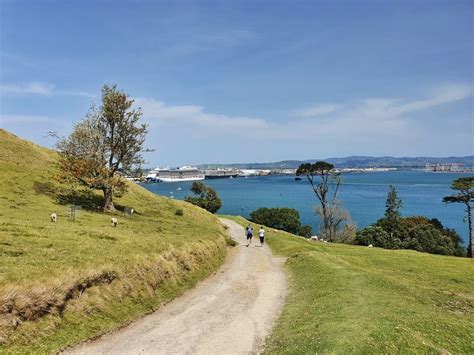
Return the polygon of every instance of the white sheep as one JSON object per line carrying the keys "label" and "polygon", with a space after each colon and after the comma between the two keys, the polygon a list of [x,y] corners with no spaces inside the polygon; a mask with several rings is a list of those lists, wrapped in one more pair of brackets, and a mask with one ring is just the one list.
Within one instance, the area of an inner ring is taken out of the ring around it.
{"label": "white sheep", "polygon": [[318,236],[314,235],[316,236],[312,236],[311,235],[310,240],[317,241],[319,240]]}
{"label": "white sheep", "polygon": [[372,248],[373,246],[374,245],[370,244],[369,243],[368,248]]}
{"label": "white sheep", "polygon": [[52,213],[50,216],[50,218],[51,222],[56,223],[57,221],[57,215],[56,213]]}
{"label": "white sheep", "polygon": [[118,219],[116,218],[111,218],[111,222],[113,227],[116,227],[118,223]]}

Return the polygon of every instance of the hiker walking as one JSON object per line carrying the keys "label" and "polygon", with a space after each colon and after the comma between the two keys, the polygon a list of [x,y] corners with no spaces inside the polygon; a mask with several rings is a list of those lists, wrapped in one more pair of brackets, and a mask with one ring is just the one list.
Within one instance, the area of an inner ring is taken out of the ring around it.
{"label": "hiker walking", "polygon": [[263,248],[265,234],[265,230],[264,229],[262,225],[258,233],[261,245]]}
{"label": "hiker walking", "polygon": [[251,225],[249,224],[246,229],[247,244],[247,248],[250,245],[252,237],[253,237],[253,229]]}

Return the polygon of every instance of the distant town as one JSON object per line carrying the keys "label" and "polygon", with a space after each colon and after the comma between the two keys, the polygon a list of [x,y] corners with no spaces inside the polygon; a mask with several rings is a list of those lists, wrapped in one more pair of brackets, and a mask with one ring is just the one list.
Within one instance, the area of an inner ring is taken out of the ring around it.
{"label": "distant town", "polygon": [[[184,167],[168,168],[158,168],[145,170],[144,178],[139,179],[149,183],[158,182],[197,181],[207,179],[222,179],[227,178],[231,179],[241,177],[280,175],[296,175],[296,168],[290,167],[274,167],[266,169],[260,168],[234,168],[226,166],[217,167],[213,166],[205,168],[202,166],[197,167],[191,166],[182,166]],[[434,164],[428,163],[423,166],[403,167],[342,167],[333,169],[337,173],[359,173],[382,172],[402,170],[422,170],[435,173],[470,173],[474,172],[474,168],[461,163],[440,163]]]}

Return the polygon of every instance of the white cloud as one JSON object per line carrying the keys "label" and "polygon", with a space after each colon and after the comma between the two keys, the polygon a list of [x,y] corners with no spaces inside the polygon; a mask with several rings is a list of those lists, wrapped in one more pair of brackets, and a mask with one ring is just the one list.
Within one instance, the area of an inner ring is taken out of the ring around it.
{"label": "white cloud", "polygon": [[205,128],[207,133],[213,133],[217,131],[228,131],[241,130],[242,132],[250,130],[260,130],[268,128],[268,124],[264,119],[233,116],[205,112],[201,106],[189,105],[170,106],[160,101],[148,98],[137,98],[134,103],[143,109],[144,115],[144,119],[151,124],[174,126],[181,128],[197,127],[198,128]]}
{"label": "white cloud", "polygon": [[297,110],[296,114],[302,117],[308,118],[325,115],[335,112],[342,109],[344,105],[328,103],[330,104],[322,104],[309,107],[299,110]]}
{"label": "white cloud", "polygon": [[53,93],[58,95],[75,96],[91,98],[94,98],[98,96],[94,94],[82,91],[78,91],[62,90],[58,90],[60,91],[56,91]]}
{"label": "white cloud", "polygon": [[55,90],[56,86],[48,83],[34,82],[24,84],[0,84],[0,94],[5,95],[41,95],[46,96],[59,95],[72,96],[89,97],[91,98],[96,96],[96,95],[81,91],[61,90]]}
{"label": "white cloud", "polygon": [[[38,115],[0,115],[0,122],[1,126],[16,125],[20,125],[25,124],[30,125],[34,125],[59,124],[64,125],[66,121],[59,119],[46,116]],[[53,128],[55,127],[50,127]]]}
{"label": "white cloud", "polygon": [[396,113],[399,114],[407,113],[415,111],[429,109],[433,107],[462,100],[467,98],[472,95],[472,89],[470,85],[462,84],[457,84],[453,85],[448,85],[436,88],[437,89],[432,90],[432,94],[430,98],[425,99],[406,102],[394,108]]}
{"label": "white cloud", "polygon": [[5,94],[16,94],[25,95],[29,94],[38,95],[51,95],[53,91],[55,86],[50,84],[35,82],[25,84],[7,85],[0,85],[0,93]]}
{"label": "white cloud", "polygon": [[353,143],[373,140],[399,141],[399,137],[406,137],[410,134],[415,135],[413,120],[413,116],[416,112],[429,109],[441,105],[455,102],[470,97],[472,93],[469,86],[460,84],[437,88],[431,92],[431,96],[424,99],[374,98],[365,99],[352,103],[328,103],[310,106],[304,109],[294,110],[296,116],[286,122],[277,123],[261,118],[234,116],[206,112],[203,107],[195,105],[168,105],[164,102],[149,98],[136,98],[136,105],[142,107],[144,114],[144,119],[153,126],[167,127],[170,133],[174,128],[177,134],[198,137],[215,137],[225,135],[250,137],[273,143],[310,142],[316,146]]}

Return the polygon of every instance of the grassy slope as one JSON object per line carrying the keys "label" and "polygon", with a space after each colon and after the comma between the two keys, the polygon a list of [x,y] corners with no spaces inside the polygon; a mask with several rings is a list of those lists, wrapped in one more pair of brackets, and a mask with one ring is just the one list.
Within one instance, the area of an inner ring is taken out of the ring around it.
{"label": "grassy slope", "polygon": [[[138,213],[130,219],[118,213],[118,228],[112,228],[108,214],[79,210],[76,222],[68,221],[67,205],[58,203],[54,192],[61,190],[58,185],[48,186],[55,171],[55,153],[0,130],[0,350],[15,352],[41,352],[52,351],[115,328],[153,309],[181,293],[220,265],[225,255],[224,230],[213,215],[186,203],[159,197],[134,184],[130,184],[130,191],[115,203],[134,208]],[[57,224],[49,222],[49,214],[55,211],[59,216]],[[183,209],[185,216],[175,216],[177,208]]]}
{"label": "grassy slope", "polygon": [[[290,278],[290,292],[282,314],[267,344],[266,352],[271,353],[423,353],[427,352],[474,353],[474,259],[441,256],[402,250],[395,251],[338,244],[310,242],[283,232],[269,234],[267,240],[273,251],[288,258],[286,265]],[[233,218],[243,225],[248,223],[244,218]]]}

